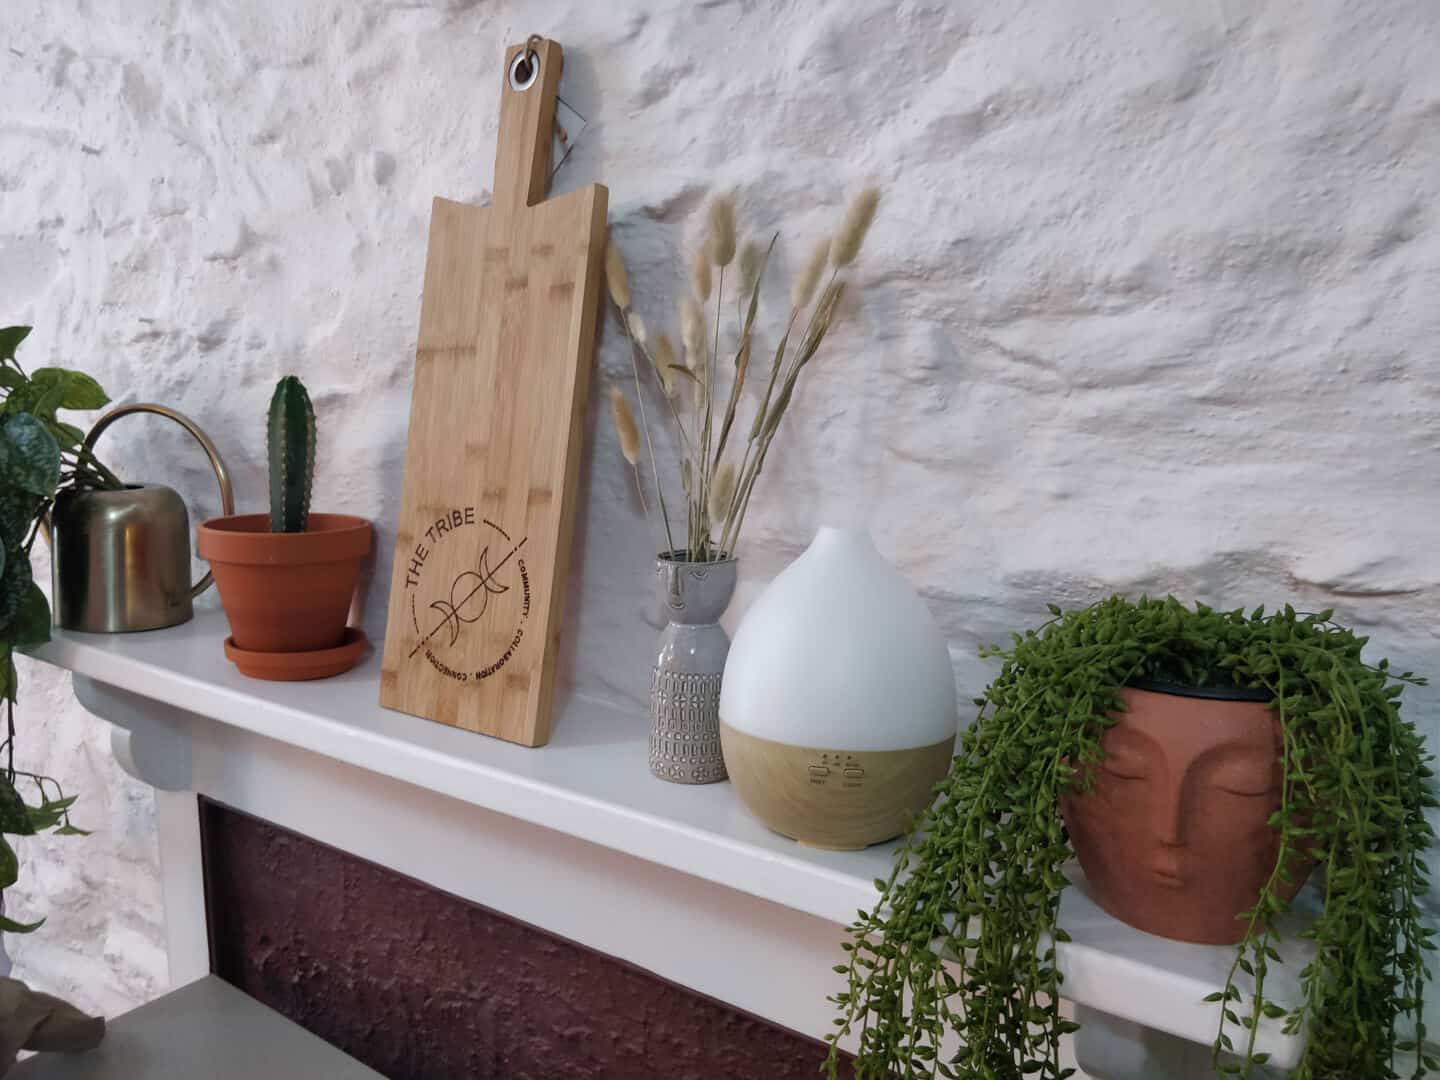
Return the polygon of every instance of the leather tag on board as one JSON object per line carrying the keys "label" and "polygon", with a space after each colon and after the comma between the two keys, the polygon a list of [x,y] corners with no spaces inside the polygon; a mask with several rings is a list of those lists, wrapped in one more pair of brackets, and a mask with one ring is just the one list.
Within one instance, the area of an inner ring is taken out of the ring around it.
{"label": "leather tag on board", "polygon": [[429,237],[404,477],[381,679],[381,705],[528,746],[546,743],[573,527],[583,424],[595,344],[609,192],[600,184],[545,200],[562,51],[556,42],[534,37],[506,53],[492,204],[486,208],[435,198]]}

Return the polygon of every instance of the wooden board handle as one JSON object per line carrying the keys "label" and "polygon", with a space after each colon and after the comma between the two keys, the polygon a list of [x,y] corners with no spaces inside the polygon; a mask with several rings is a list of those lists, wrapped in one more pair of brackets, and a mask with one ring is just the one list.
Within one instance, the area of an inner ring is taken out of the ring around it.
{"label": "wooden board handle", "polygon": [[558,42],[532,35],[527,42],[507,49],[503,73],[499,128],[495,166],[493,205],[510,209],[518,209],[534,205],[544,197],[550,165],[552,135],[558,89],[563,63],[563,51]]}

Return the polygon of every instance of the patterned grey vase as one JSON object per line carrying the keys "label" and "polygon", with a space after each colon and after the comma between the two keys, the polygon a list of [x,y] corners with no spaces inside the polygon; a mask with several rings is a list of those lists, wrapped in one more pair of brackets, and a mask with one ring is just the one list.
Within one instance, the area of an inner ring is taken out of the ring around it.
{"label": "patterned grey vase", "polygon": [[719,703],[722,675],[730,645],[729,637],[717,622],[732,598],[737,578],[737,561],[730,559],[706,563],[688,563],[681,552],[678,559],[666,552],[657,558],[657,573],[669,622],[662,632],[651,688],[650,768],[653,774],[667,781],[689,784],[711,783],[727,779],[719,736]]}

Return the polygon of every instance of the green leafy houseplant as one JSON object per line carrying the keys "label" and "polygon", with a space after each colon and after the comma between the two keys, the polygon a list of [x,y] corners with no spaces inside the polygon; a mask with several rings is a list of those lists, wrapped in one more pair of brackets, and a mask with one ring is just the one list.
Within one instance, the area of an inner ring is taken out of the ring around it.
{"label": "green leafy houseplant", "polygon": [[[68,819],[73,801],[53,778],[15,768],[15,707],[18,687],[14,650],[49,640],[51,617],[48,601],[33,579],[29,556],[57,490],[67,486],[86,489],[116,489],[124,486],[83,444],[82,430],[56,418],[58,409],[99,409],[110,399],[91,377],[62,368],[41,368],[27,374],[14,355],[31,328],[16,326],[0,328],[0,489],[0,692],[6,711],[5,736],[0,745],[0,894],[18,880],[18,857],[3,834],[27,836],[51,829],[66,835],[84,835]],[[35,930],[44,920],[26,924],[0,916],[0,930],[25,933]],[[21,790],[33,791],[29,802]]]}
{"label": "green leafy houseplant", "polygon": [[[982,652],[1003,662],[934,802],[902,847],[876,908],[852,926],[830,1058],[829,1076],[838,1076],[840,1038],[858,1032],[858,1077],[1061,1078],[1060,1038],[1078,1027],[1058,1014],[1061,985],[1053,943],[1069,940],[1057,920],[1071,846],[1058,808],[1062,791],[1085,788],[1102,756],[1100,736],[1115,720],[1120,688],[1145,679],[1184,685],[1264,689],[1281,722],[1282,807],[1269,821],[1280,835],[1275,868],[1253,911],[1236,914],[1247,924],[1224,988],[1212,996],[1219,1018],[1213,1060],[1218,1075],[1252,1076],[1265,1059],[1254,1041],[1260,1019],[1285,1020],[1286,1031],[1306,1031],[1306,1050],[1294,1078],[1394,1078],[1393,1054],[1418,1048],[1430,932],[1422,924],[1417,899],[1428,887],[1424,853],[1435,839],[1423,813],[1436,804],[1424,742],[1400,711],[1402,686],[1424,681],[1361,658],[1366,639],[1330,622],[1331,613],[1217,611],[1176,601],[1113,597],[1081,610],[1059,611],[1043,626]],[[1317,856],[1325,873],[1322,911],[1302,936],[1313,939],[1315,955],[1300,974],[1301,998],[1284,1007],[1266,997],[1265,976],[1284,948],[1272,921],[1287,905],[1278,893],[1291,861],[1302,849]],[[953,1056],[941,1051],[941,1038],[952,1031],[963,1044]],[[1411,1075],[1438,1068],[1422,1051]]]}

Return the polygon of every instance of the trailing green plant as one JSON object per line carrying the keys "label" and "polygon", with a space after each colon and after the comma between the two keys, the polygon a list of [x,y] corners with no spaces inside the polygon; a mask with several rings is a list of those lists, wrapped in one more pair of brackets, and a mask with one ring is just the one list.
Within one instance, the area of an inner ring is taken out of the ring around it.
{"label": "trailing green plant", "polygon": [[[0,694],[6,713],[4,740],[0,744],[0,893],[17,882],[19,861],[6,836],[29,836],[51,829],[62,835],[85,835],[70,822],[69,811],[74,802],[53,778],[16,768],[15,714],[18,690],[14,651],[48,641],[52,615],[45,595],[34,581],[29,557],[58,489],[116,489],[124,486],[84,444],[82,430],[56,417],[60,409],[90,410],[105,406],[110,399],[90,375],[62,368],[39,368],[28,374],[16,358],[16,349],[30,332],[29,326],[0,327],[0,524]],[[0,916],[0,930],[24,933],[36,930],[45,920],[27,923]],[[21,792],[34,790],[29,802]]]}
{"label": "trailing green plant", "polygon": [[[845,988],[833,999],[839,1007],[827,1070],[838,1076],[839,1039],[858,1034],[858,1077],[1060,1078],[1072,1072],[1060,1066],[1060,1037],[1078,1029],[1057,1011],[1062,988],[1054,943],[1070,940],[1057,921],[1072,849],[1058,809],[1062,791],[1087,788],[1124,686],[1138,679],[1266,690],[1282,728],[1283,803],[1270,822],[1280,835],[1275,866],[1254,910],[1237,914],[1247,925],[1223,988],[1209,997],[1218,1007],[1213,1063],[1218,1075],[1254,1076],[1267,1057],[1255,1045],[1262,1018],[1307,1035],[1303,1058],[1293,1078],[1395,1078],[1394,1053],[1416,1051],[1415,1078],[1435,1069],[1421,1020],[1431,938],[1416,902],[1428,886],[1424,854],[1435,839],[1424,812],[1437,805],[1423,739],[1400,713],[1402,686],[1425,681],[1361,657],[1367,639],[1331,622],[1332,613],[1218,611],[1177,601],[1115,596],[1078,611],[1051,607],[1052,620],[982,654],[1002,661],[1000,674],[977,701],[979,718],[962,736],[951,772],[898,854],[877,906],[851,926]],[[1288,906],[1279,894],[1291,860],[1303,848],[1326,868],[1321,913],[1300,936],[1313,941],[1313,958],[1301,969],[1299,1001],[1272,1001],[1265,980],[1284,949],[1273,919]],[[959,1051],[941,1051],[947,1032],[959,1036]]]}
{"label": "trailing green plant", "polygon": [[288,375],[279,380],[270,403],[267,420],[267,444],[269,475],[271,532],[305,532],[308,523],[313,481],[316,433],[315,416],[307,390],[296,376]]}

